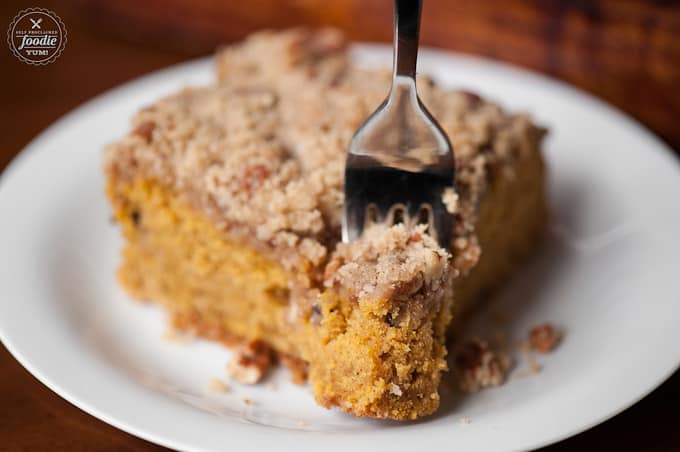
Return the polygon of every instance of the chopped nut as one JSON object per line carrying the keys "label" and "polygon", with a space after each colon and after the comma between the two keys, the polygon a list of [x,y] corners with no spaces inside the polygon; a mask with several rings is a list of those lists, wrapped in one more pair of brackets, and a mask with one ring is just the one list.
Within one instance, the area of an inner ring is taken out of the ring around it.
{"label": "chopped nut", "polygon": [[247,346],[237,350],[227,367],[229,375],[237,381],[244,384],[253,384],[259,382],[263,377],[271,363],[272,354],[271,350],[264,342],[255,340],[249,343]]}
{"label": "chopped nut", "polygon": [[266,166],[259,164],[253,164],[255,165],[246,166],[243,172],[241,183],[241,189],[251,192],[255,190],[261,186],[267,178],[271,176],[271,171]]}
{"label": "chopped nut", "polygon": [[561,338],[561,334],[554,326],[549,323],[543,323],[532,328],[529,334],[529,341],[531,349],[543,353],[551,352],[558,344]]}
{"label": "chopped nut", "polygon": [[221,380],[217,378],[211,378],[208,383],[208,388],[211,392],[224,393],[229,392],[231,388],[227,385]]}
{"label": "chopped nut", "polygon": [[145,121],[140,124],[134,129],[132,133],[137,136],[141,137],[146,143],[150,143],[152,140],[152,133],[156,126],[154,122],[149,121]]}
{"label": "chopped nut", "polygon": [[410,243],[420,242],[423,239],[422,234],[420,230],[414,230],[411,234],[408,240],[409,244]]}
{"label": "chopped nut", "polygon": [[487,342],[479,339],[474,339],[464,343],[456,356],[455,361],[456,370],[458,374],[460,387],[465,392],[476,392],[485,387],[494,386],[499,385],[505,381],[506,375],[511,365],[511,360],[507,355],[491,350]]}

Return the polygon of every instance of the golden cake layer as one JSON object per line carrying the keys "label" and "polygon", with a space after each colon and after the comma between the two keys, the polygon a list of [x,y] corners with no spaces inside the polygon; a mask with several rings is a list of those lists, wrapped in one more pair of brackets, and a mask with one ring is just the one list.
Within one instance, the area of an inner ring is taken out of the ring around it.
{"label": "golden cake layer", "polygon": [[174,325],[229,344],[258,340],[271,345],[281,356],[308,364],[310,384],[318,403],[360,416],[407,420],[433,413],[439,405],[438,385],[445,367],[445,338],[453,312],[457,319],[486,291],[501,283],[534,247],[546,218],[543,166],[539,147],[544,132],[522,115],[511,115],[471,93],[441,89],[425,76],[418,79],[420,96],[450,137],[457,157],[457,194],[446,199],[455,216],[453,248],[444,251],[420,229],[373,227],[357,243],[340,244],[340,221],[343,199],[343,171],[347,145],[354,131],[385,97],[391,80],[389,71],[360,69],[350,65],[342,36],[333,30],[262,32],[220,52],[217,58],[218,83],[204,88],[187,88],[136,113],[130,133],[106,149],[107,192],[126,241],[119,276],[124,287],[137,299],[159,301],[171,315]]}

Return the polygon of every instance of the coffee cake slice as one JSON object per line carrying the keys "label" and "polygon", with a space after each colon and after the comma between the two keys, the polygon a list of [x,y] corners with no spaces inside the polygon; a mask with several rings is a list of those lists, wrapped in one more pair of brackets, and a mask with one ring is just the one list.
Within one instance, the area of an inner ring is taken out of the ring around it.
{"label": "coffee cake slice", "polygon": [[344,39],[336,30],[297,30],[262,32],[221,51],[217,57],[218,81],[210,87],[188,88],[143,109],[133,118],[131,132],[106,149],[107,192],[126,241],[118,279],[134,298],[162,303],[175,326],[230,345],[260,340],[297,369],[308,367],[309,381],[318,403],[360,416],[395,419],[412,419],[433,413],[439,405],[438,385],[445,367],[445,336],[451,328],[451,315],[458,319],[487,291],[502,282],[534,247],[546,218],[543,166],[539,147],[544,132],[523,115],[512,115],[471,93],[441,89],[428,77],[419,78],[421,97],[448,134],[456,152],[458,192],[448,194],[446,202],[455,216],[453,248],[444,251],[420,229],[375,227],[353,244],[340,243],[343,168],[347,145],[355,129],[386,95],[390,81],[390,71],[358,69],[350,64]]}

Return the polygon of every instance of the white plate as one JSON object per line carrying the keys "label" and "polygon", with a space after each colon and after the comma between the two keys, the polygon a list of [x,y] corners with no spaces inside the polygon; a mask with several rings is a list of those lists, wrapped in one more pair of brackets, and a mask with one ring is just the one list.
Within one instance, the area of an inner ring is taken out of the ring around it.
{"label": "white plate", "polygon": [[[306,389],[289,384],[284,370],[273,376],[276,387],[235,387],[229,395],[206,392],[209,378],[223,376],[229,352],[217,345],[201,341],[182,346],[161,340],[165,318],[158,307],[130,302],[113,279],[121,243],[116,228],[109,223],[109,208],[102,193],[101,148],[124,133],[134,110],[187,84],[206,83],[211,79],[211,61],[205,60],[185,64],[144,77],[88,102],[47,129],[12,163],[0,181],[0,338],[17,359],[48,387],[87,412],[130,433],[173,448],[207,450],[265,447],[303,451],[378,450],[388,445],[392,450],[510,450],[535,448],[580,432],[627,408],[665,380],[680,363],[680,166],[666,147],[638,124],[589,96],[556,81],[504,65],[445,52],[423,50],[419,66],[445,84],[479,91],[513,110],[526,110],[552,130],[545,145],[550,172],[550,198],[556,222],[545,248],[500,295],[499,305],[513,313],[512,335],[519,339],[533,323],[548,320],[564,326],[569,332],[559,350],[541,359],[545,370],[533,377],[516,379],[458,402],[446,401],[436,416],[419,422],[402,424],[358,419],[317,407]],[[390,65],[390,49],[380,46],[355,47],[356,58],[364,64]],[[254,400],[254,405],[244,405],[244,397]]]}

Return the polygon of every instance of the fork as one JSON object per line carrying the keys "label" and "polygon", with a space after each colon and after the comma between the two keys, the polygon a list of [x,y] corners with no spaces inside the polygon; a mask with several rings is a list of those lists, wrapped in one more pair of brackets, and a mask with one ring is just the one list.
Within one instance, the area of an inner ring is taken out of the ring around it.
{"label": "fork", "polygon": [[386,100],[365,121],[355,133],[350,143],[345,169],[345,204],[342,225],[343,242],[350,242],[359,238],[365,228],[375,223],[397,224],[402,223],[409,227],[419,224],[426,224],[426,230],[443,248],[450,249],[453,221],[452,214],[447,211],[443,198],[446,189],[453,190],[455,185],[455,161],[453,151],[447,136],[419,99],[416,89],[416,65],[422,0],[394,0],[394,42],[392,86]]}

